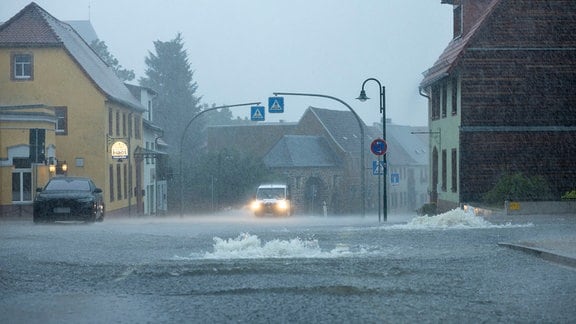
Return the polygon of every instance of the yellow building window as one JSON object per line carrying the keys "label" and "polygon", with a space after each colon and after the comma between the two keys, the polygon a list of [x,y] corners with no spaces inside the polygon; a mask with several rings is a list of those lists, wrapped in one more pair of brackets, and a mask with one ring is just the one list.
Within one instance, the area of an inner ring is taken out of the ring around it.
{"label": "yellow building window", "polygon": [[33,80],[33,58],[32,54],[27,54],[19,53],[17,54],[13,54],[11,58],[12,60],[11,69],[12,67],[12,80]]}

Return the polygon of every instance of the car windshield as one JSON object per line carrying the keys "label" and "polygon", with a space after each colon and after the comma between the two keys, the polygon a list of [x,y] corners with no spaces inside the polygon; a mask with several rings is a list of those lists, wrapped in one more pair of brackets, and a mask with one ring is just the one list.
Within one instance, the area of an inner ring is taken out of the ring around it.
{"label": "car windshield", "polygon": [[285,192],[283,188],[267,188],[263,189],[259,189],[257,195],[257,199],[284,199],[285,197]]}
{"label": "car windshield", "polygon": [[56,180],[53,180],[49,182],[45,188],[46,191],[60,191],[64,190],[83,191],[90,191],[90,186],[89,181],[80,179],[60,179]]}

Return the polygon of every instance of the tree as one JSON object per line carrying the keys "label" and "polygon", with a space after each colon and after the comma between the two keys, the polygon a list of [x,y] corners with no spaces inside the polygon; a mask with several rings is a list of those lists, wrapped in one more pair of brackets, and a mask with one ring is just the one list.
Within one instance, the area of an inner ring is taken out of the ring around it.
{"label": "tree", "polygon": [[216,152],[204,152],[195,156],[193,160],[186,162],[186,168],[191,173],[193,186],[190,196],[185,200],[186,209],[205,210],[242,206],[247,204],[251,196],[255,194],[255,188],[262,182],[274,178],[274,174],[266,168],[262,160],[248,153],[235,150],[222,149]]}
{"label": "tree", "polygon": [[[201,131],[205,119],[200,118],[184,133],[185,127],[200,110],[199,99],[195,95],[197,84],[193,80],[193,74],[180,32],[174,39],[165,42],[158,40],[154,42],[154,53],[150,52],[145,59],[146,67],[145,76],[139,80],[140,85],[153,89],[158,93],[155,107],[155,116],[154,123],[165,129],[163,139],[168,143],[168,167],[173,170],[179,170],[180,159],[188,162],[199,148]],[[179,196],[180,183],[182,182],[187,195],[192,182],[189,172],[184,172],[184,174],[171,177],[172,180],[169,184],[169,207],[180,209]],[[180,157],[180,143],[183,135],[185,135],[182,147],[183,153]]]}
{"label": "tree", "polygon": [[[211,126],[218,125],[227,125],[231,124],[232,117],[232,113],[229,108],[224,108],[209,112],[205,115],[207,120],[206,124]],[[216,107],[216,105],[212,103],[212,107],[208,107],[208,105],[203,105],[202,107],[203,111],[204,109]]]}
{"label": "tree", "polygon": [[90,44],[90,46],[105,63],[111,67],[114,71],[117,77],[124,81],[130,81],[135,78],[135,74],[133,70],[129,70],[125,69],[120,65],[118,60],[108,51],[108,48],[104,41],[101,41],[97,39]]}
{"label": "tree", "polygon": [[[223,108],[209,113],[205,115],[206,121],[206,126],[237,125],[245,125],[254,123],[246,117],[243,119],[239,117],[233,118],[232,111],[228,108]],[[202,110],[209,108],[211,108],[206,104],[202,106]],[[217,105],[213,103],[211,107],[215,107]]]}

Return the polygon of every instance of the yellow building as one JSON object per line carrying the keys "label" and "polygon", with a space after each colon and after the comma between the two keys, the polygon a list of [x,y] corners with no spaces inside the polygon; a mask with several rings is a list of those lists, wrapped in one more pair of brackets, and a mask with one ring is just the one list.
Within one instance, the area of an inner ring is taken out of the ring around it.
{"label": "yellow building", "polygon": [[[90,177],[105,191],[106,211],[136,213],[141,203],[142,161],[134,159],[134,153],[142,144],[142,113],[145,109],[132,95],[125,85],[69,25],[58,20],[36,4],[32,2],[0,27],[0,215],[9,216],[15,213],[29,213],[35,189],[44,185],[47,180],[58,173]],[[123,142],[128,148],[128,157],[114,158],[111,153],[114,142]],[[52,164],[58,168],[53,172],[49,171]],[[61,170],[65,163],[67,171]]]}

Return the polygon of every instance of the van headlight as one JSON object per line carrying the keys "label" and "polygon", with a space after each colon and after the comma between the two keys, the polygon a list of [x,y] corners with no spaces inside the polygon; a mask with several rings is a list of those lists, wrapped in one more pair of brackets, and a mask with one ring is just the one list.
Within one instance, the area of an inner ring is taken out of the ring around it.
{"label": "van headlight", "polygon": [[254,200],[254,202],[253,200],[250,206],[253,211],[257,211],[261,209],[262,205],[258,200]]}
{"label": "van headlight", "polygon": [[288,208],[288,204],[286,200],[281,200],[277,202],[277,207],[281,210],[286,210]]}

